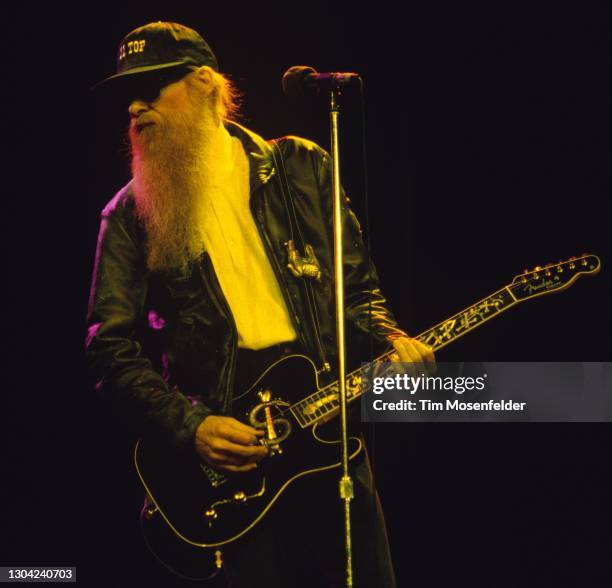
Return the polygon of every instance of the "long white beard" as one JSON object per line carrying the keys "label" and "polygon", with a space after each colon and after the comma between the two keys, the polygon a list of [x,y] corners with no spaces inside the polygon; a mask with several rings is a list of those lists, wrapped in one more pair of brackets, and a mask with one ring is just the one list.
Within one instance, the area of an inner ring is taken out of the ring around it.
{"label": "long white beard", "polygon": [[139,134],[133,124],[130,128],[129,135],[132,147],[132,162],[133,186],[137,215],[144,226],[147,238],[147,265],[150,270],[162,270],[183,269],[202,254],[204,247],[202,235],[203,216],[207,199],[213,197],[218,173],[231,164],[231,150],[226,149],[223,140],[225,132],[208,105],[200,102],[185,110],[173,112],[172,116],[145,128]]}

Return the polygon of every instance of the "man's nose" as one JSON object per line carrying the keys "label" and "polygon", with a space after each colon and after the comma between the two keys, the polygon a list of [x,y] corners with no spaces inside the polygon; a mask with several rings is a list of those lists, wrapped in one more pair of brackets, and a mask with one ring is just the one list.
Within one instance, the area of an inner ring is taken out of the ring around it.
{"label": "man's nose", "polygon": [[131,118],[137,118],[141,114],[145,112],[151,108],[142,100],[133,100],[130,105],[128,109]]}

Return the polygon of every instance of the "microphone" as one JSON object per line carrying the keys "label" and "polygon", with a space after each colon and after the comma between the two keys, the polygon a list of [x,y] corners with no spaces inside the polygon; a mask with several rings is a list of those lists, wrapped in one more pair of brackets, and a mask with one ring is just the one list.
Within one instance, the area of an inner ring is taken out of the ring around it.
{"label": "microphone", "polygon": [[341,85],[347,85],[360,80],[359,74],[350,72],[340,72],[320,73],[310,66],[293,66],[288,69],[283,76],[282,81],[283,92],[288,96],[296,97],[310,93],[319,89],[319,88],[328,89]]}

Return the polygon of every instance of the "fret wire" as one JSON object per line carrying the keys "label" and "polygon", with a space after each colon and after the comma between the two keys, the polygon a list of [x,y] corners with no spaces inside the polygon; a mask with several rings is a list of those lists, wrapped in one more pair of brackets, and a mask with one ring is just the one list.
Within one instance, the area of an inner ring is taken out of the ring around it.
{"label": "fret wire", "polygon": [[298,424],[302,427],[306,426],[307,424],[301,414],[295,411],[290,406],[290,411],[298,422]]}

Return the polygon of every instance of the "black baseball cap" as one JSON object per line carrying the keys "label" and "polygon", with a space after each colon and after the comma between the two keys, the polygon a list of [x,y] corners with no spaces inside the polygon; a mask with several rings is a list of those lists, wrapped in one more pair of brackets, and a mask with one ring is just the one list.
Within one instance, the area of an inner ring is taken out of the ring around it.
{"label": "black baseball cap", "polygon": [[108,87],[120,80],[135,80],[135,76],[163,70],[186,68],[196,66],[209,65],[214,71],[219,71],[217,59],[209,46],[199,33],[189,27],[176,23],[160,21],[144,25],[130,32],[120,43],[117,60],[117,73],[103,80],[94,86],[94,89],[100,86]]}

